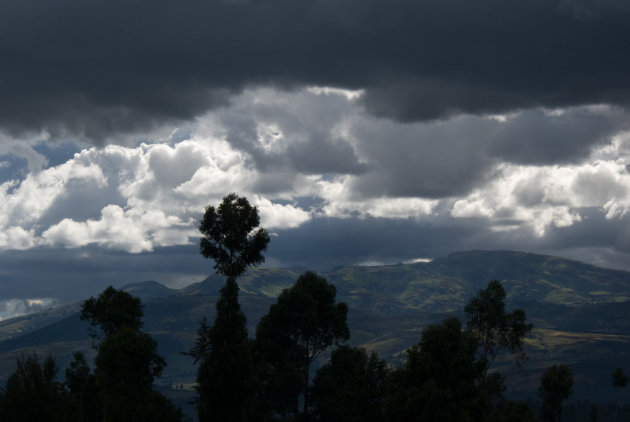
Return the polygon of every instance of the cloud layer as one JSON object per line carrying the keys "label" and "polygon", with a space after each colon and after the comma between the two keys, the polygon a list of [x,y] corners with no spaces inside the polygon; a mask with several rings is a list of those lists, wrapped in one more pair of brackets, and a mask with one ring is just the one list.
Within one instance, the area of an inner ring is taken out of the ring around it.
{"label": "cloud layer", "polygon": [[0,104],[0,129],[13,134],[45,132],[53,138],[87,140],[94,143],[119,142],[130,134],[141,137],[162,129],[166,123],[179,125],[231,101],[242,89],[260,85],[280,87],[327,86],[366,90],[361,102],[370,113],[403,121],[441,119],[462,113],[489,114],[541,107],[551,108],[603,103],[626,106],[630,97],[630,58],[625,54],[630,36],[630,9],[623,1],[567,0],[468,1],[364,0],[235,0],[190,1],[176,4],[167,0],[89,2],[70,0],[60,3],[35,0],[6,0],[0,22]]}
{"label": "cloud layer", "polygon": [[[606,236],[607,247],[624,252],[630,250],[630,241],[624,229],[630,208],[630,135],[627,112],[615,106],[587,106],[559,109],[533,109],[501,115],[460,115],[447,120],[410,123],[375,118],[362,110],[363,92],[311,88],[286,92],[267,88],[248,90],[233,99],[232,105],[203,115],[187,126],[187,139],[132,146],[116,145],[83,149],[59,164],[30,169],[34,165],[22,162],[24,176],[5,181],[1,186],[0,249],[25,250],[44,247],[77,248],[96,246],[115,251],[139,253],[172,246],[195,244],[198,236],[196,226],[206,204],[217,204],[227,192],[236,191],[259,207],[263,225],[277,235],[276,262],[291,263],[289,248],[298,248],[291,232],[306,236],[315,228],[335,227],[336,235],[329,233],[328,249],[355,247],[357,251],[328,257],[320,250],[321,260],[348,258],[348,263],[376,259],[376,247],[356,247],[375,243],[377,238],[391,236],[386,227],[396,221],[416,232],[431,231],[431,242],[450,246],[419,245],[415,252],[409,243],[401,250],[391,243],[380,253],[393,259],[409,259],[464,247],[561,250],[598,246],[589,235],[577,241],[568,234],[597,226],[620,227]],[[367,226],[370,220],[374,239],[359,243],[357,233],[344,235],[346,228]],[[19,157],[29,156],[23,148],[3,156],[8,167],[20,165]],[[38,157],[35,147],[30,148],[30,155]],[[443,230],[443,240],[435,238]]]}
{"label": "cloud layer", "polygon": [[[270,264],[328,268],[334,265],[367,262],[395,262],[441,255],[457,249],[515,249],[562,255],[629,269],[630,228],[630,54],[630,7],[621,0],[445,0],[221,0],[174,2],[161,0],[91,2],[79,1],[5,0],[0,15],[0,198],[0,287],[1,298],[58,297],[63,293],[42,289],[51,273],[78,292],[86,270],[95,286],[160,276],[174,285],[204,275],[203,260],[183,257],[196,253],[197,224],[205,206],[218,203],[228,191],[244,195],[259,208],[263,223],[274,235],[267,257]],[[40,286],[37,294],[7,286]]]}

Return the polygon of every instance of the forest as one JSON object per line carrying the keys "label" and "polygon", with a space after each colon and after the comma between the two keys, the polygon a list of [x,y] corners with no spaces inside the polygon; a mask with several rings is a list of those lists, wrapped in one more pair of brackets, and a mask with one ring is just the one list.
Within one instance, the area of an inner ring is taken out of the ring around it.
{"label": "forest", "polygon": [[[500,281],[492,280],[472,297],[463,310],[464,318],[451,317],[424,329],[417,344],[406,350],[403,365],[394,368],[374,352],[347,345],[351,334],[347,322],[348,305],[336,301],[336,287],[312,271],[302,273],[293,286],[283,290],[256,327],[254,339],[248,336],[245,316],[240,307],[238,279],[250,266],[262,264],[270,236],[260,225],[258,212],[245,199],[230,193],[217,208],[208,206],[200,225],[202,256],[213,260],[216,272],[225,278],[212,324],[204,317],[197,330],[196,341],[190,350],[183,351],[197,368],[195,403],[198,421],[492,421],[627,420],[630,408],[618,406],[619,396],[629,379],[621,366],[609,376],[617,395],[614,406],[597,406],[589,402],[563,407],[575,383],[570,365],[554,364],[541,373],[538,397],[523,402],[505,398],[505,379],[494,365],[498,358],[509,358],[518,366],[528,364],[522,344],[532,328],[522,308],[506,312],[506,293]],[[90,323],[90,334],[96,355],[92,365],[78,352],[60,380],[53,356],[26,355],[17,360],[17,368],[0,392],[0,421],[186,421],[181,411],[153,386],[167,364],[157,351],[157,343],[142,330],[143,307],[139,298],[110,286],[97,297],[86,300],[81,307],[81,319]],[[314,370],[314,363],[325,354],[329,360]]]}

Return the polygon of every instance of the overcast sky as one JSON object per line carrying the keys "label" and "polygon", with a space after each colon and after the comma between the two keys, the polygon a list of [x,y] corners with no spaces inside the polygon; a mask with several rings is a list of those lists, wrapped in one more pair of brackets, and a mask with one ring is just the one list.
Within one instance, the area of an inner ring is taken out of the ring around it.
{"label": "overcast sky", "polygon": [[162,0],[0,0],[0,317],[40,304],[17,299],[39,299],[44,306],[94,294],[107,285],[152,279],[174,286],[202,280],[213,266],[199,255],[197,224],[205,206],[218,204],[229,191],[247,197],[260,211],[263,226],[273,233],[266,264],[327,270],[342,264],[391,263],[443,256],[457,249],[508,249],[558,255],[610,267],[630,270],[630,2],[619,0],[196,0],[181,2]]}

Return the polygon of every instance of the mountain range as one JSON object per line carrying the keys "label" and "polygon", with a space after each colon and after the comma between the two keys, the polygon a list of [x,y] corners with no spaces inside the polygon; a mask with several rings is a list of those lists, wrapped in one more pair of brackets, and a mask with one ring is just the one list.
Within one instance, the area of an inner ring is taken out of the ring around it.
{"label": "mountain range", "polygon": [[[497,360],[497,368],[507,379],[508,393],[516,397],[535,397],[541,371],[555,363],[568,363],[576,375],[575,398],[610,401],[613,391],[609,375],[618,366],[630,369],[630,272],[607,269],[557,257],[510,251],[469,251],[456,253],[429,262],[379,266],[344,266],[323,274],[337,289],[337,299],[349,305],[348,321],[351,332],[351,344],[374,350],[394,366],[403,362],[405,349],[419,341],[423,328],[453,315],[463,318],[463,308],[470,299],[492,279],[500,280],[506,289],[508,309],[523,308],[534,329],[526,341],[526,351],[530,357],[519,370],[506,358]],[[190,358],[181,354],[192,346],[200,320],[205,315],[213,321],[215,303],[225,279],[213,274],[203,281],[178,290],[170,289],[156,282],[148,281],[128,285],[124,289],[142,299],[144,306],[144,329],[156,339],[160,352],[169,363],[159,383],[165,390],[172,386],[189,388],[193,383],[196,369]],[[0,322],[0,383],[14,370],[17,357],[27,353],[54,354],[62,373],[75,351],[85,351],[88,358],[93,357],[87,324],[79,319],[80,302]],[[241,306],[248,318],[249,335],[254,336],[256,324],[283,289],[292,285],[304,268],[251,268],[239,281]]]}

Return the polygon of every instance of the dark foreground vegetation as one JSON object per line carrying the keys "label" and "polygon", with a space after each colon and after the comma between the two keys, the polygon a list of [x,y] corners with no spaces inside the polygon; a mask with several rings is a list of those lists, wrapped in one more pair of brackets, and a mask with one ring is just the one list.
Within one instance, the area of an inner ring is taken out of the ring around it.
{"label": "dark foreground vegetation", "polygon": [[[236,281],[250,265],[260,264],[270,236],[260,227],[257,209],[235,195],[227,195],[218,208],[208,207],[200,226],[202,255],[215,261],[215,270],[226,278],[211,325],[205,318],[198,327],[196,343],[187,353],[198,367],[195,404],[199,421],[548,421],[627,420],[627,408],[598,406],[585,402],[562,407],[574,387],[573,373],[568,365],[555,364],[542,373],[537,401],[511,401],[504,396],[505,381],[494,362],[509,355],[516,365],[526,364],[523,341],[532,328],[523,310],[505,311],[506,292],[499,281],[491,281],[466,304],[462,319],[452,317],[424,329],[417,344],[407,350],[403,365],[395,369],[373,352],[348,346],[347,305],[336,302],[336,288],[321,276],[307,271],[300,276],[292,287],[284,290],[257,326],[255,338],[248,338],[246,320],[238,300],[239,287]],[[81,318],[90,323],[96,358],[91,366],[79,352],[65,371],[65,379],[59,382],[54,357],[22,356],[0,395],[0,421],[182,421],[182,413],[152,386],[167,363],[157,352],[156,342],[142,330],[142,307],[140,300],[125,292],[108,287],[101,295],[83,302]],[[629,380],[620,367],[610,376],[618,396]],[[314,361],[331,348],[329,361],[312,374]]]}
{"label": "dark foreground vegetation", "polygon": [[97,352],[92,371],[81,352],[74,353],[74,359],[65,372],[65,380],[60,382],[56,380],[57,369],[52,355],[46,356],[41,364],[35,354],[18,359],[16,372],[9,377],[0,397],[0,420],[6,421],[181,421],[181,412],[164,396],[153,389],[154,380],[159,377],[167,362],[157,353],[157,343],[147,334],[142,331],[142,306],[139,299],[109,286],[97,299],[91,298],[82,304],[81,319],[90,322],[94,348]]}

